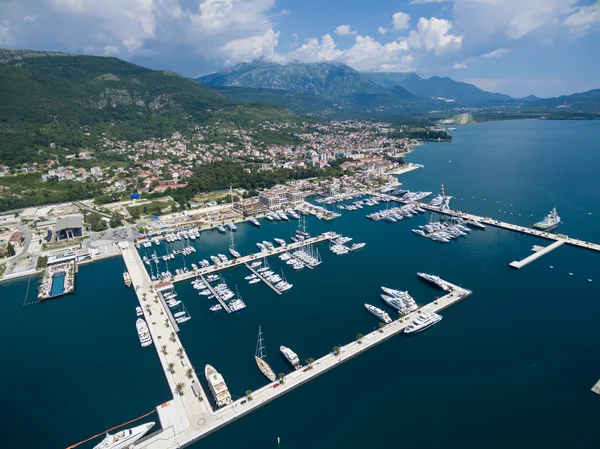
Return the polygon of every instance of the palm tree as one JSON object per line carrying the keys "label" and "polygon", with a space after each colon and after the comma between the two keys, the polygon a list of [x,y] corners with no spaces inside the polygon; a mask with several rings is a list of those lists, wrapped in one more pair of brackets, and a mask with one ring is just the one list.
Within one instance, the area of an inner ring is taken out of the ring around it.
{"label": "palm tree", "polygon": [[385,323],[381,322],[379,324],[379,328],[380,332],[383,332],[383,328],[385,327]]}
{"label": "palm tree", "polygon": [[169,372],[170,371],[173,375],[174,371],[174,366],[175,366],[173,362],[170,362],[168,365]]}
{"label": "palm tree", "polygon": [[313,358],[308,358],[305,362],[308,366],[309,369],[312,369],[312,364],[314,363],[315,359]]}
{"label": "palm tree", "polygon": [[149,304],[148,303],[145,307],[145,310],[149,313],[147,314],[151,314],[151,305]]}
{"label": "palm tree", "polygon": [[362,343],[362,339],[364,338],[364,335],[360,333],[358,333],[356,337],[356,340],[359,344]]}
{"label": "palm tree", "polygon": [[166,345],[162,345],[162,351],[164,355],[167,355]]}
{"label": "palm tree", "polygon": [[145,303],[146,299],[147,294],[145,293],[143,293],[142,298]]}
{"label": "palm tree", "polygon": [[284,373],[279,373],[278,378],[279,376],[279,382],[280,384],[284,384],[284,377],[285,377]]}
{"label": "palm tree", "polygon": [[171,332],[170,335],[171,342],[172,340],[174,343],[175,339],[175,334],[176,336],[175,332]]}
{"label": "palm tree", "polygon": [[180,395],[181,396],[183,396],[183,390],[185,386],[185,384],[184,382],[180,382],[176,384],[176,388],[175,389],[176,393]]}
{"label": "palm tree", "polygon": [[166,328],[170,327],[170,323],[168,318],[165,318],[164,323],[165,327],[168,327]]}
{"label": "palm tree", "polygon": [[336,357],[337,356],[340,354],[340,347],[338,346],[334,346],[333,349],[333,353]]}
{"label": "palm tree", "polygon": [[181,359],[183,356],[184,349],[181,347],[179,347],[177,351],[177,354]]}
{"label": "palm tree", "polygon": [[192,368],[188,368],[186,371],[186,376],[191,379],[193,376],[193,370]]}
{"label": "palm tree", "polygon": [[249,401],[253,400],[252,399],[252,396],[250,395],[254,392],[251,390],[247,390],[246,392],[246,396]]}

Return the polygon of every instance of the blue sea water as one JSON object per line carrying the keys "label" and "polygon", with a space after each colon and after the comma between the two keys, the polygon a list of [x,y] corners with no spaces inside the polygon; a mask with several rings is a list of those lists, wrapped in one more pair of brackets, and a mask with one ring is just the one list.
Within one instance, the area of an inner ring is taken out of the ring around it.
{"label": "blue sea water", "polygon": [[[379,322],[364,310],[365,302],[386,308],[379,297],[381,285],[407,290],[422,304],[444,293],[416,278],[416,271],[430,272],[473,290],[473,295],[443,312],[444,320],[426,332],[407,338],[399,335],[193,445],[202,448],[277,447],[277,436],[283,448],[393,448],[402,445],[423,448],[455,447],[472,448],[539,447],[550,448],[594,448],[599,446],[600,398],[589,390],[600,376],[600,359],[598,355],[600,254],[565,245],[518,272],[507,265],[528,255],[532,246],[546,241],[490,227],[446,245],[420,238],[409,231],[429,219],[424,215],[396,223],[372,222],[364,217],[374,209],[365,208],[329,222],[307,219],[308,230],[313,234],[333,229],[368,245],[360,251],[335,257],[323,243],[319,247],[324,263],[315,270],[294,271],[274,257],[269,260],[276,273],[282,269],[294,288],[279,296],[262,284],[248,285],[244,266],[223,273],[230,287],[237,286],[248,307],[239,314],[210,313],[211,300],[198,295],[188,282],[176,287],[193,319],[181,326],[180,337],[198,373],[208,362],[221,372],[235,398],[266,383],[253,361],[258,325],[263,329],[269,362],[276,373],[291,370],[279,353],[279,345],[290,346],[302,359],[315,358],[375,328]],[[135,295],[122,282],[123,261],[115,259],[80,267],[76,293],[39,304],[23,306],[28,279],[0,284],[0,306],[6,323],[0,328],[6,369],[0,371],[8,447],[63,447],[146,412],[171,396],[153,348],[140,349],[135,329]],[[407,188],[436,191],[442,181],[456,208],[526,225],[541,218],[555,205],[563,219],[560,232],[598,242],[600,156],[594,143],[600,140],[600,122],[513,121],[489,123],[457,129],[453,143],[426,143],[407,158],[426,167],[399,177]],[[243,255],[257,250],[254,242],[292,235],[297,222],[277,223],[262,221],[260,229],[243,223],[235,234],[236,247]],[[227,253],[229,235],[206,231],[194,245],[199,251],[186,259],[187,266],[214,253]],[[171,272],[184,264],[182,256],[168,263]],[[34,300],[37,279],[32,278],[29,299]]]}

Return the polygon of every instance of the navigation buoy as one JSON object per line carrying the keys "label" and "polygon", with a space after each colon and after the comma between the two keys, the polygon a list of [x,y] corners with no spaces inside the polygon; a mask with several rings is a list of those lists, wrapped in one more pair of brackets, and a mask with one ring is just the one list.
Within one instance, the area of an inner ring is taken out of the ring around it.
{"label": "navigation buoy", "polygon": [[569,275],[573,276],[572,275],[574,274],[570,272]]}
{"label": "navigation buoy", "polygon": [[553,267],[554,266],[550,266],[548,267],[552,269]]}
{"label": "navigation buoy", "polygon": [[588,279],[588,282],[592,282],[592,279]]}

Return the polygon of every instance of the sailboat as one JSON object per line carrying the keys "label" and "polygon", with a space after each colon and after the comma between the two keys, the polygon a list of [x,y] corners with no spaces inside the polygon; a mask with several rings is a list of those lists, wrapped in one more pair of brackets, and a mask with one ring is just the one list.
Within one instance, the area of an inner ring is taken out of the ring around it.
{"label": "sailboat", "polygon": [[266,356],[266,352],[263,343],[262,331],[259,325],[259,330],[256,351],[255,356],[255,360],[259,369],[265,377],[267,377],[273,383],[276,379],[276,375],[268,364],[265,360]]}
{"label": "sailboat", "polygon": [[232,256],[232,257],[237,258],[241,257],[240,253],[235,250],[234,239],[233,233],[230,233],[231,238],[230,242],[230,246],[229,251]]}

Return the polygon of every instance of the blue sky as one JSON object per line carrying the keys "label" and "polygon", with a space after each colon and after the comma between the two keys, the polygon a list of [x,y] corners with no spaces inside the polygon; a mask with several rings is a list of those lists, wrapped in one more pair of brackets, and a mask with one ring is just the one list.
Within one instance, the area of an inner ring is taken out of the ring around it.
{"label": "blue sky", "polygon": [[115,56],[155,69],[169,69],[187,76],[195,77],[259,57],[265,57],[283,63],[292,60],[312,62],[334,60],[343,62],[361,71],[415,71],[425,77],[439,75],[473,83],[484,89],[519,96],[531,94],[546,97],[600,88],[600,59],[597,55],[600,42],[600,3],[589,0],[374,0],[369,2],[355,0],[0,0],[0,47],[48,50]]}

